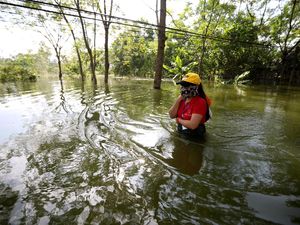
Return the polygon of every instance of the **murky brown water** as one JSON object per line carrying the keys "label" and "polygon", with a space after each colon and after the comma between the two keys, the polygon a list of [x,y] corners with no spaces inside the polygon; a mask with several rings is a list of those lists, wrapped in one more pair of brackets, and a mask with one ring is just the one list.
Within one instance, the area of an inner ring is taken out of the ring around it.
{"label": "murky brown water", "polygon": [[184,139],[177,134],[174,121],[168,118],[167,111],[180,91],[170,82],[163,82],[162,91],[152,90],[152,81],[136,80],[112,79],[108,86],[100,85],[96,88],[88,83],[83,86],[78,82],[66,81],[61,85],[59,81],[42,81],[35,83],[0,84],[0,224],[201,224],[300,224],[300,89],[258,86],[238,88],[230,85],[205,85],[207,94],[213,99],[213,118],[207,125],[206,139],[201,141],[192,141]]}

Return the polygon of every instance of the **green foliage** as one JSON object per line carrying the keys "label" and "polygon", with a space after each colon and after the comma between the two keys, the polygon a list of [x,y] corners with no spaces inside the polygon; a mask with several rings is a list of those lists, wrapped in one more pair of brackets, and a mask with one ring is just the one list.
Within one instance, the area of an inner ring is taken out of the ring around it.
{"label": "green foliage", "polygon": [[167,66],[168,65],[163,65],[163,67],[168,73],[168,74],[172,76],[173,80],[177,81],[178,80],[182,79],[182,76],[188,72],[191,71],[193,67],[194,67],[198,64],[197,62],[193,62],[189,63],[188,64],[184,66],[183,63],[182,59],[178,56],[177,55],[174,62],[171,62],[171,67]]}
{"label": "green foliage", "polygon": [[[80,74],[80,69],[78,65],[78,60],[77,56],[73,55],[72,56],[64,60],[63,69],[64,73],[68,75],[76,75]],[[84,66],[85,70],[86,71],[88,67],[88,65],[86,65]]]}
{"label": "green foliage", "polygon": [[251,82],[250,79],[250,75],[251,77],[250,71],[247,71],[235,77],[234,82],[235,85],[250,83]]}
{"label": "green foliage", "polygon": [[145,32],[139,29],[133,30],[127,30],[120,34],[112,44],[112,63],[113,61],[112,69],[114,74],[124,76],[150,77],[152,77],[153,73],[156,54],[156,43],[153,39],[153,33],[148,30]]}
{"label": "green foliage", "polygon": [[[79,75],[80,73],[78,58],[75,51],[75,47],[73,50],[72,56],[65,59],[64,61],[63,70],[65,74],[72,75]],[[80,51],[82,62],[83,69],[85,74],[88,74],[90,64],[89,57],[85,50],[84,46],[80,44],[82,44],[82,42],[81,41],[78,45]],[[103,74],[104,72],[104,68],[103,64],[104,60],[104,51],[102,50],[96,50],[96,69],[97,73]]]}
{"label": "green foliage", "polygon": [[23,55],[19,54],[15,59],[11,59],[1,60],[0,69],[0,79],[2,82],[7,81],[12,81],[21,80],[26,81],[24,80],[35,81],[36,79],[36,74],[34,69],[32,65],[33,65],[32,59],[31,57],[27,55]]}
{"label": "green foliage", "polygon": [[14,81],[18,80],[27,81],[37,81],[37,74],[48,72],[47,71],[49,64],[49,57],[50,55],[48,49],[41,47],[38,52],[39,53],[33,54],[28,53],[26,54],[19,54],[13,58],[5,59],[0,59],[0,81],[4,82],[9,81]]}
{"label": "green foliage", "polygon": [[239,22],[233,25],[232,28],[227,30],[224,36],[227,40],[231,40],[223,43],[220,46],[222,50],[220,59],[219,64],[223,68],[223,74],[227,77],[234,77],[246,71],[250,70],[257,65],[261,64],[258,56],[263,52],[261,48],[247,43],[256,43],[258,40],[258,28],[253,23],[251,18],[247,17],[243,14],[239,14],[237,18]]}
{"label": "green foliage", "polygon": [[[273,74],[275,68],[279,71],[283,61],[287,61],[299,43],[300,29],[300,4],[294,0],[283,1],[278,0],[270,1],[262,0],[240,1],[200,0],[188,2],[176,21],[175,16],[171,18],[175,29],[192,31],[197,36],[182,32],[167,32],[164,64],[165,76],[177,79],[186,72],[193,71],[200,73],[202,78],[231,80],[247,71],[252,75],[256,71],[265,71],[269,69]],[[114,74],[124,76],[152,77],[154,73],[156,53],[157,49],[156,31],[151,28],[131,28],[118,26],[117,30],[118,36],[110,47],[110,57],[111,69]],[[60,38],[66,36],[66,28],[63,24],[62,15],[54,15],[40,11],[32,21],[32,25],[42,25],[47,32],[45,36],[56,50],[62,49],[64,41]],[[21,74],[22,79],[27,77],[23,74],[32,74],[37,73],[29,66],[18,66],[22,63],[14,60],[0,64],[6,80],[9,73]],[[77,39],[76,44],[79,48],[84,71],[88,71],[90,62],[85,45],[76,28],[75,31]],[[64,67],[64,72],[71,74],[79,74],[78,57],[74,54],[67,58]],[[97,59],[97,73],[103,73],[103,49],[96,51]],[[47,62],[39,63],[33,67],[38,71],[46,67]],[[42,4],[25,1],[26,5],[41,8]],[[88,8],[94,3],[83,1],[84,8]],[[73,6],[73,2],[63,1],[63,5]],[[269,44],[273,47],[263,47],[258,44]],[[70,24],[79,25],[75,18]],[[143,18],[141,22],[148,22]],[[286,66],[287,69],[295,68]],[[92,29],[91,25],[86,29]],[[126,29],[121,31],[120,27]],[[87,30],[88,34],[92,30]]]}
{"label": "green foliage", "polygon": [[[275,38],[276,34],[290,43],[297,41],[294,34],[299,33],[299,29],[295,29],[297,26],[297,17],[299,21],[298,5],[297,4],[293,18],[293,28],[289,34],[289,38],[285,38],[288,31],[289,12],[291,12],[292,4],[287,3],[281,15],[275,16],[271,13],[267,15],[272,18],[278,17],[277,23],[273,27],[269,33],[271,23],[272,26],[272,19],[267,19],[267,16],[262,14],[267,5],[267,1],[256,1],[243,3],[244,7],[247,6],[247,10],[241,11],[237,2],[230,2],[222,3],[218,0],[199,0],[195,8],[188,4],[180,16],[178,20],[174,22],[177,29],[187,29],[199,34],[202,34],[197,37],[193,36],[174,34],[169,34],[167,39],[165,59],[166,65],[170,65],[164,67],[171,73],[180,74],[180,63],[175,66],[177,55],[182,60],[181,64],[186,65],[190,62],[198,62],[198,66],[193,65],[191,69],[200,73],[203,78],[222,78],[232,80],[237,76],[246,71],[256,71],[265,68],[269,68],[278,61],[278,49],[265,47],[259,44],[269,43],[270,34],[273,34],[275,40],[280,40]],[[256,12],[255,4],[259,6],[260,14]],[[284,18],[284,22],[279,19]],[[263,18],[258,16],[266,16]],[[285,29],[281,26],[285,26]]]}
{"label": "green foliage", "polygon": [[268,23],[270,32],[267,33],[268,36],[274,44],[279,44],[282,51],[286,47],[292,47],[298,39],[299,42],[300,32],[300,4],[296,4],[292,15],[292,10],[293,5],[291,1],[287,1],[279,14],[271,18],[269,25]]}

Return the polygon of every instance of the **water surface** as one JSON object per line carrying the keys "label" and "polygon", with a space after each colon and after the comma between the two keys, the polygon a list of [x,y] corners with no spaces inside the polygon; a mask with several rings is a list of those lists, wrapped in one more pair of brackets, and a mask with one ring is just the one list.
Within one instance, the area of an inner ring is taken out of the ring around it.
{"label": "water surface", "polygon": [[213,117],[207,124],[207,134],[204,140],[187,140],[179,136],[176,132],[175,122],[168,117],[167,111],[180,92],[171,82],[163,82],[161,91],[152,89],[152,80],[130,80],[117,78],[111,80],[107,86],[101,84],[95,87],[88,82],[83,85],[79,82],[66,80],[62,83],[55,80],[42,80],[36,83],[0,83],[0,224],[67,224],[110,224],[300,224],[300,90],[296,88],[257,86],[247,87],[237,87],[229,85],[205,84],[206,91],[213,101],[212,109]]}

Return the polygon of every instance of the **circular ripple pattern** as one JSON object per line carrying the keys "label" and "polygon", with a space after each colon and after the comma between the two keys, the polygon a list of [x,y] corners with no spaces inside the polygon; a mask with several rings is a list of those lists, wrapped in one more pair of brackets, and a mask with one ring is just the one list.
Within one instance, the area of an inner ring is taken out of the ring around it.
{"label": "circular ripple pattern", "polygon": [[152,81],[138,80],[114,79],[110,85],[95,87],[90,84],[82,85],[74,81],[56,82],[40,82],[28,85],[16,84],[1,84],[0,89],[1,118],[0,153],[0,224],[67,224],[110,224],[267,224],[274,223],[291,224],[299,222],[300,208],[300,163],[299,141],[300,117],[299,90],[272,90],[263,87],[241,88],[226,86],[221,87],[207,86],[207,92],[213,100],[213,118],[207,125],[207,134],[205,140],[187,140],[176,134],[176,125],[168,116],[167,111],[180,92],[172,83],[164,83],[162,90],[152,90]]}

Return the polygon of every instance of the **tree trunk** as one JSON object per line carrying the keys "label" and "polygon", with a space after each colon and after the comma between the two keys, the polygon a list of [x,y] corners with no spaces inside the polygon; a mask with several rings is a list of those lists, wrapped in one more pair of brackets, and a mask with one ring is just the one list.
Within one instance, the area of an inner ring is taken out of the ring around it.
{"label": "tree trunk", "polygon": [[107,4],[106,0],[104,0],[103,5],[103,12],[100,6],[100,0],[98,0],[97,5],[100,15],[102,19],[105,32],[105,41],[104,46],[105,50],[104,54],[105,60],[104,64],[105,70],[105,76],[104,81],[106,85],[108,83],[109,69],[110,66],[109,61],[109,48],[108,50],[109,27],[111,23],[112,14],[113,4],[114,1],[112,0],[110,2],[110,8],[108,13],[107,10]]}
{"label": "tree trunk", "polygon": [[290,74],[288,86],[291,86],[293,84],[293,80],[295,72],[296,72],[295,68],[294,66]]}
{"label": "tree trunk", "polygon": [[55,48],[56,57],[58,62],[59,74],[59,79],[62,80],[62,68],[61,63],[60,50],[57,48]]}
{"label": "tree trunk", "polygon": [[90,63],[90,68],[92,76],[91,80],[92,80],[94,84],[97,84],[97,81],[95,71],[94,59],[92,50],[89,43],[86,31],[85,26],[83,19],[81,15],[81,11],[80,7],[79,2],[78,0],[75,0],[75,2],[77,9],[80,21],[83,34],[84,41],[86,48],[88,52]]}
{"label": "tree trunk", "polygon": [[106,25],[105,28],[105,47],[104,45],[105,49],[105,81],[106,85],[108,83],[109,67],[110,66],[109,63],[109,59],[108,44],[109,27],[109,26],[110,25]]}
{"label": "tree trunk", "polygon": [[[281,80],[284,80],[286,75],[285,72],[287,62],[287,58],[289,54],[295,46],[289,49],[288,46],[288,40],[293,29],[292,23],[295,10],[296,4],[297,1],[295,0],[292,1],[293,4],[289,19],[288,28],[282,46],[283,44],[282,48],[280,43],[279,43],[282,56],[281,57],[281,61],[280,65],[281,67],[279,75]],[[282,22],[280,26],[282,27]]]}
{"label": "tree trunk", "polygon": [[70,28],[70,29],[74,42],[77,56],[79,65],[79,69],[82,81],[86,80],[85,79],[85,75],[83,70],[82,61],[79,48],[78,47],[76,38],[74,32],[72,28]]}
{"label": "tree trunk", "polygon": [[[84,81],[85,81],[85,75],[83,71],[82,61],[78,46],[74,47],[76,48],[76,52],[78,60],[80,73],[81,77],[81,80]],[[76,42],[75,45],[77,45]]]}
{"label": "tree trunk", "polygon": [[85,79],[85,75],[83,71],[82,61],[79,49],[77,44],[77,40],[73,29],[68,19],[65,14],[61,5],[58,1],[55,1],[59,7],[64,19],[68,26],[72,36],[75,46],[77,57],[78,59],[79,69],[82,81],[86,80]]}
{"label": "tree trunk", "polygon": [[160,89],[161,85],[162,72],[163,68],[164,56],[164,51],[166,38],[165,34],[166,16],[166,0],[161,0],[160,5],[160,20],[158,34],[158,45],[156,63],[155,75],[154,82],[154,86],[152,86],[156,89]]}
{"label": "tree trunk", "polygon": [[201,55],[199,58],[198,70],[198,74],[204,73],[203,72],[203,61],[206,51],[206,36],[203,40],[202,44]]}
{"label": "tree trunk", "polygon": [[94,68],[96,72],[96,60],[97,62],[96,57],[97,57],[96,50],[96,12],[94,12]]}
{"label": "tree trunk", "polygon": [[70,28],[71,33],[74,41],[76,52],[78,60],[80,74],[81,76],[81,80],[84,81],[85,79],[85,75],[83,69],[82,61],[79,48],[78,47],[76,38],[74,32],[72,28]]}
{"label": "tree trunk", "polygon": [[[215,1],[213,1],[213,6],[212,11],[209,17],[208,24],[206,26],[203,40],[202,41],[201,55],[200,56],[198,62],[199,62],[198,67],[198,74],[202,74],[204,73],[203,64],[203,60],[206,54],[206,51],[207,37],[210,27],[211,23],[213,19],[214,11],[216,7],[216,4],[219,4]],[[202,19],[206,20],[205,17]],[[216,30],[217,26],[217,24],[215,28]],[[206,1],[205,2],[206,4]]]}

